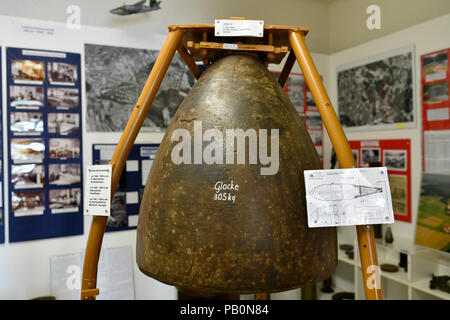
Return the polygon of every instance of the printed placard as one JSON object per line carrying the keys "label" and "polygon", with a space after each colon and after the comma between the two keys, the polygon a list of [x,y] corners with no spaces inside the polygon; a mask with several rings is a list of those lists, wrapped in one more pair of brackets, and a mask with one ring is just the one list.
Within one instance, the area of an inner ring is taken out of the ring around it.
{"label": "printed placard", "polygon": [[111,194],[111,181],[112,165],[89,165],[87,170],[84,200],[85,198],[84,215],[106,216],[110,216]]}
{"label": "printed placard", "polygon": [[215,19],[215,36],[242,36],[263,37],[264,25],[264,20],[237,20]]}
{"label": "printed placard", "polygon": [[369,168],[334,169],[324,170],[304,170],[306,192],[308,223],[308,227],[321,227],[342,226],[376,224],[389,224],[394,223],[394,217],[387,168],[385,167]]}

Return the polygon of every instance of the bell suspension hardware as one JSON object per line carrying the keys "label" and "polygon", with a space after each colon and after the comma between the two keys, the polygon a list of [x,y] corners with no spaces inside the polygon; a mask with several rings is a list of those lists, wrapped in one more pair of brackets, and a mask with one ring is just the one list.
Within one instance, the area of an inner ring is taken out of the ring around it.
{"label": "bell suspension hardware", "polygon": [[[196,24],[192,25],[169,25],[169,33],[138,100],[112,157],[111,200],[127,158],[175,52],[178,52],[199,83],[218,83],[220,77],[234,81],[233,66],[243,63],[243,67],[234,71],[251,78],[251,71],[270,82],[264,75],[268,71],[258,65],[267,67],[269,63],[279,64],[287,53],[288,57],[279,79],[279,84],[283,86],[295,62],[299,63],[307,84],[313,96],[338,158],[341,168],[351,168],[356,166],[350,147],[304,41],[309,28],[303,27],[264,25],[264,37],[215,37],[213,24]],[[283,263],[278,265],[264,264],[271,256],[266,256],[258,264],[264,270],[275,270],[264,273],[266,283],[248,282],[244,275],[252,275],[251,258],[248,262],[249,270],[238,269],[239,261],[250,258],[245,255],[239,255],[240,250],[231,251],[231,256],[236,260],[227,260],[229,268],[241,273],[239,277],[227,274],[227,270],[219,268],[214,281],[208,275],[196,282],[189,276],[199,270],[191,269],[186,271],[185,266],[176,269],[184,261],[170,255],[171,250],[178,250],[179,254],[183,252],[180,248],[171,247],[175,242],[165,242],[165,233],[172,230],[157,229],[156,221],[141,211],[139,225],[146,226],[141,220],[145,220],[156,238],[160,237],[159,247],[152,247],[138,241],[137,256],[138,264],[141,270],[151,276],[164,276],[165,282],[182,287],[187,284],[188,288],[211,289],[226,292],[255,292],[257,299],[269,297],[268,293],[288,288],[290,280],[296,288],[306,280],[296,273],[303,268],[301,262],[295,263],[300,257],[296,255],[300,252],[313,255],[322,250],[326,262],[322,275],[312,262],[309,276],[314,276],[314,270],[318,274],[315,283],[328,278],[336,265],[336,254],[324,248],[327,243],[314,242],[316,247],[302,248],[299,243],[286,247],[292,250],[288,252],[288,257],[277,256],[284,262],[291,257],[287,270],[278,267]],[[81,299],[94,299],[98,295],[97,282],[97,268],[107,217],[94,216],[87,241],[82,280]],[[381,300],[382,296],[373,230],[370,226],[356,226],[361,260],[361,268],[365,285],[366,299]],[[257,246],[265,243],[270,247],[277,238],[268,242],[254,240],[264,239],[263,233],[271,231],[265,228],[265,220],[258,235],[248,238]],[[291,120],[292,113],[282,102],[277,111],[283,111],[268,117],[286,117]],[[190,121],[176,115],[170,124],[183,123],[183,128],[189,130]],[[289,219],[298,219],[293,210],[288,209],[281,226],[290,225]],[[190,109],[192,120],[192,111],[201,112],[193,108],[192,102],[183,102],[179,110],[180,114]],[[167,259],[169,263],[167,270],[152,263],[159,258]],[[321,237],[331,237],[332,242],[336,246],[335,230],[326,232],[319,232]],[[269,84],[274,93],[267,95],[275,101],[281,89]],[[197,102],[203,101],[197,89],[188,94]],[[204,75],[195,61],[201,61],[208,68]],[[291,125],[298,120],[286,121],[285,130],[296,128]],[[229,239],[227,243],[238,245],[243,239]],[[254,185],[240,182],[240,189],[247,187],[249,191]],[[146,200],[151,212],[155,212],[155,204]],[[298,141],[293,130],[288,132],[294,136],[291,140],[292,145]],[[164,151],[158,151],[157,157],[163,159]],[[312,235],[308,229],[302,229],[305,235]],[[166,211],[165,216],[169,217],[175,211]],[[151,174],[158,175],[158,170],[152,168]],[[314,166],[314,156],[307,163]],[[155,192],[147,186],[145,193]],[[240,123],[239,119],[233,120],[234,126]],[[280,148],[280,158],[286,149]],[[138,239],[144,235],[138,229]],[[204,91],[207,96],[214,88]],[[282,229],[277,236],[285,236]],[[280,161],[280,172],[285,169]],[[167,221],[158,221],[167,227]],[[292,163],[293,167],[298,159],[293,159]],[[241,112],[246,108],[240,108],[235,110]],[[204,109],[208,115],[209,106]],[[218,221],[223,218],[216,214]],[[205,114],[198,113],[199,118]],[[257,120],[252,125],[257,126]],[[166,134],[165,139],[171,138]],[[159,164],[164,165],[162,159]],[[260,211],[265,212],[262,206]],[[216,75],[212,72],[215,68]]]}

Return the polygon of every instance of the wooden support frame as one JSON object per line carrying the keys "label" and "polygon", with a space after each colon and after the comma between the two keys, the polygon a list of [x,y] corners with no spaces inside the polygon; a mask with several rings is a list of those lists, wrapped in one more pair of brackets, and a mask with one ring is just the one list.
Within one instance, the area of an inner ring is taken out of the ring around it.
{"label": "wooden support frame", "polygon": [[[356,166],[350,147],[304,41],[304,37],[310,29],[303,27],[295,27],[266,25],[264,29],[268,42],[262,45],[253,43],[247,45],[240,43],[235,43],[240,51],[257,52],[262,52],[267,59],[262,63],[281,61],[282,57],[292,48],[279,79],[279,83],[283,86],[296,60],[297,60],[303,72],[307,84],[310,89],[337,155],[341,168],[351,168]],[[202,75],[201,71],[195,62],[194,54],[190,54],[183,43],[183,35],[187,33],[199,35],[200,43],[196,49],[193,41],[187,46],[200,52],[200,58],[206,66],[211,62],[208,56],[208,50],[225,50],[224,45],[213,41],[208,43],[208,31],[213,33],[214,25],[169,25],[169,33],[121,137],[110,162],[112,166],[111,198],[112,200],[127,158],[172,59],[177,50],[197,80]],[[82,279],[81,300],[93,300],[100,293],[96,287],[97,281],[97,270],[101,247],[107,221],[107,217],[99,216],[93,216],[86,248]],[[371,300],[382,300],[379,269],[377,257],[373,229],[369,226],[356,226],[357,231],[366,299]],[[269,295],[262,293],[256,295],[256,299],[267,299]],[[275,44],[279,37],[283,40]]]}

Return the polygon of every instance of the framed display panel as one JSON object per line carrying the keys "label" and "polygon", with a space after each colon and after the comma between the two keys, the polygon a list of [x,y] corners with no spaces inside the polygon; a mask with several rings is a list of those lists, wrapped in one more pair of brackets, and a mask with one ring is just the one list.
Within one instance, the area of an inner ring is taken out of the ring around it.
{"label": "framed display panel", "polygon": [[[106,225],[106,231],[117,231],[135,229],[137,226],[140,204],[145,186],[147,182],[147,178],[155,156],[160,144],[134,144],[129,155],[111,204],[111,212]],[[92,160],[93,164],[108,164],[111,159],[116,146],[115,144],[94,144],[92,147]]]}
{"label": "framed display panel", "polygon": [[[86,90],[87,111],[88,115],[86,124],[88,132],[122,132],[139,96],[159,53],[158,49],[154,50],[92,44],[85,44]],[[164,131],[168,126],[177,109],[195,83],[195,78],[186,66],[179,54],[175,53],[174,57],[169,66],[166,76],[162,82],[143,125],[142,131]]]}
{"label": "framed display panel", "polygon": [[7,119],[9,191],[9,242],[15,242],[83,234],[82,169],[82,131],[80,54],[63,52],[16,48],[7,48],[6,64],[7,70],[7,100],[6,115]]}
{"label": "framed display panel", "polygon": [[393,140],[359,140],[349,141],[351,147],[358,167],[368,167],[372,164],[379,164],[377,166],[384,166],[388,168],[389,182],[393,205],[395,220],[407,222],[411,222],[411,147],[410,139],[397,139]]}
{"label": "framed display panel", "polygon": [[421,56],[422,114],[422,125],[423,161],[420,196],[415,237],[415,244],[441,251],[450,252],[450,103],[449,99],[450,81],[449,60],[450,48],[433,52]]}
{"label": "framed display panel", "polygon": [[418,212],[415,236],[415,244],[426,247],[450,253],[450,176],[438,174],[423,173],[421,181],[421,189]]}
{"label": "framed display panel", "polygon": [[[323,142],[324,138],[323,133],[323,124],[314,100],[310,91],[302,74],[298,73],[290,73],[283,89],[289,97],[299,115],[302,119],[306,128],[309,133],[318,153],[320,160],[323,166]],[[278,79],[280,72],[272,71],[271,72],[277,80]]]}
{"label": "framed display panel", "polygon": [[416,127],[415,111],[414,60],[414,45],[404,47],[338,67],[337,72],[338,106],[340,122],[345,130],[356,131],[412,128]]}

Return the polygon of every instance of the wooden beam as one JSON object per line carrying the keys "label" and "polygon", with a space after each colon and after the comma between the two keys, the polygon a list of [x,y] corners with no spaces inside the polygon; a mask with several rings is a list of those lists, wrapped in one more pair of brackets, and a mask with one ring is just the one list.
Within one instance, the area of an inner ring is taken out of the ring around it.
{"label": "wooden beam", "polygon": [[181,42],[177,49],[178,52],[190,70],[193,74],[196,79],[199,79],[202,74],[202,72],[198,66],[195,62],[192,57],[183,44]]}
{"label": "wooden beam", "polygon": [[286,82],[291,71],[296,60],[296,58],[294,52],[291,50],[288,56],[284,66],[280,75],[278,81],[281,87],[284,88]]}

